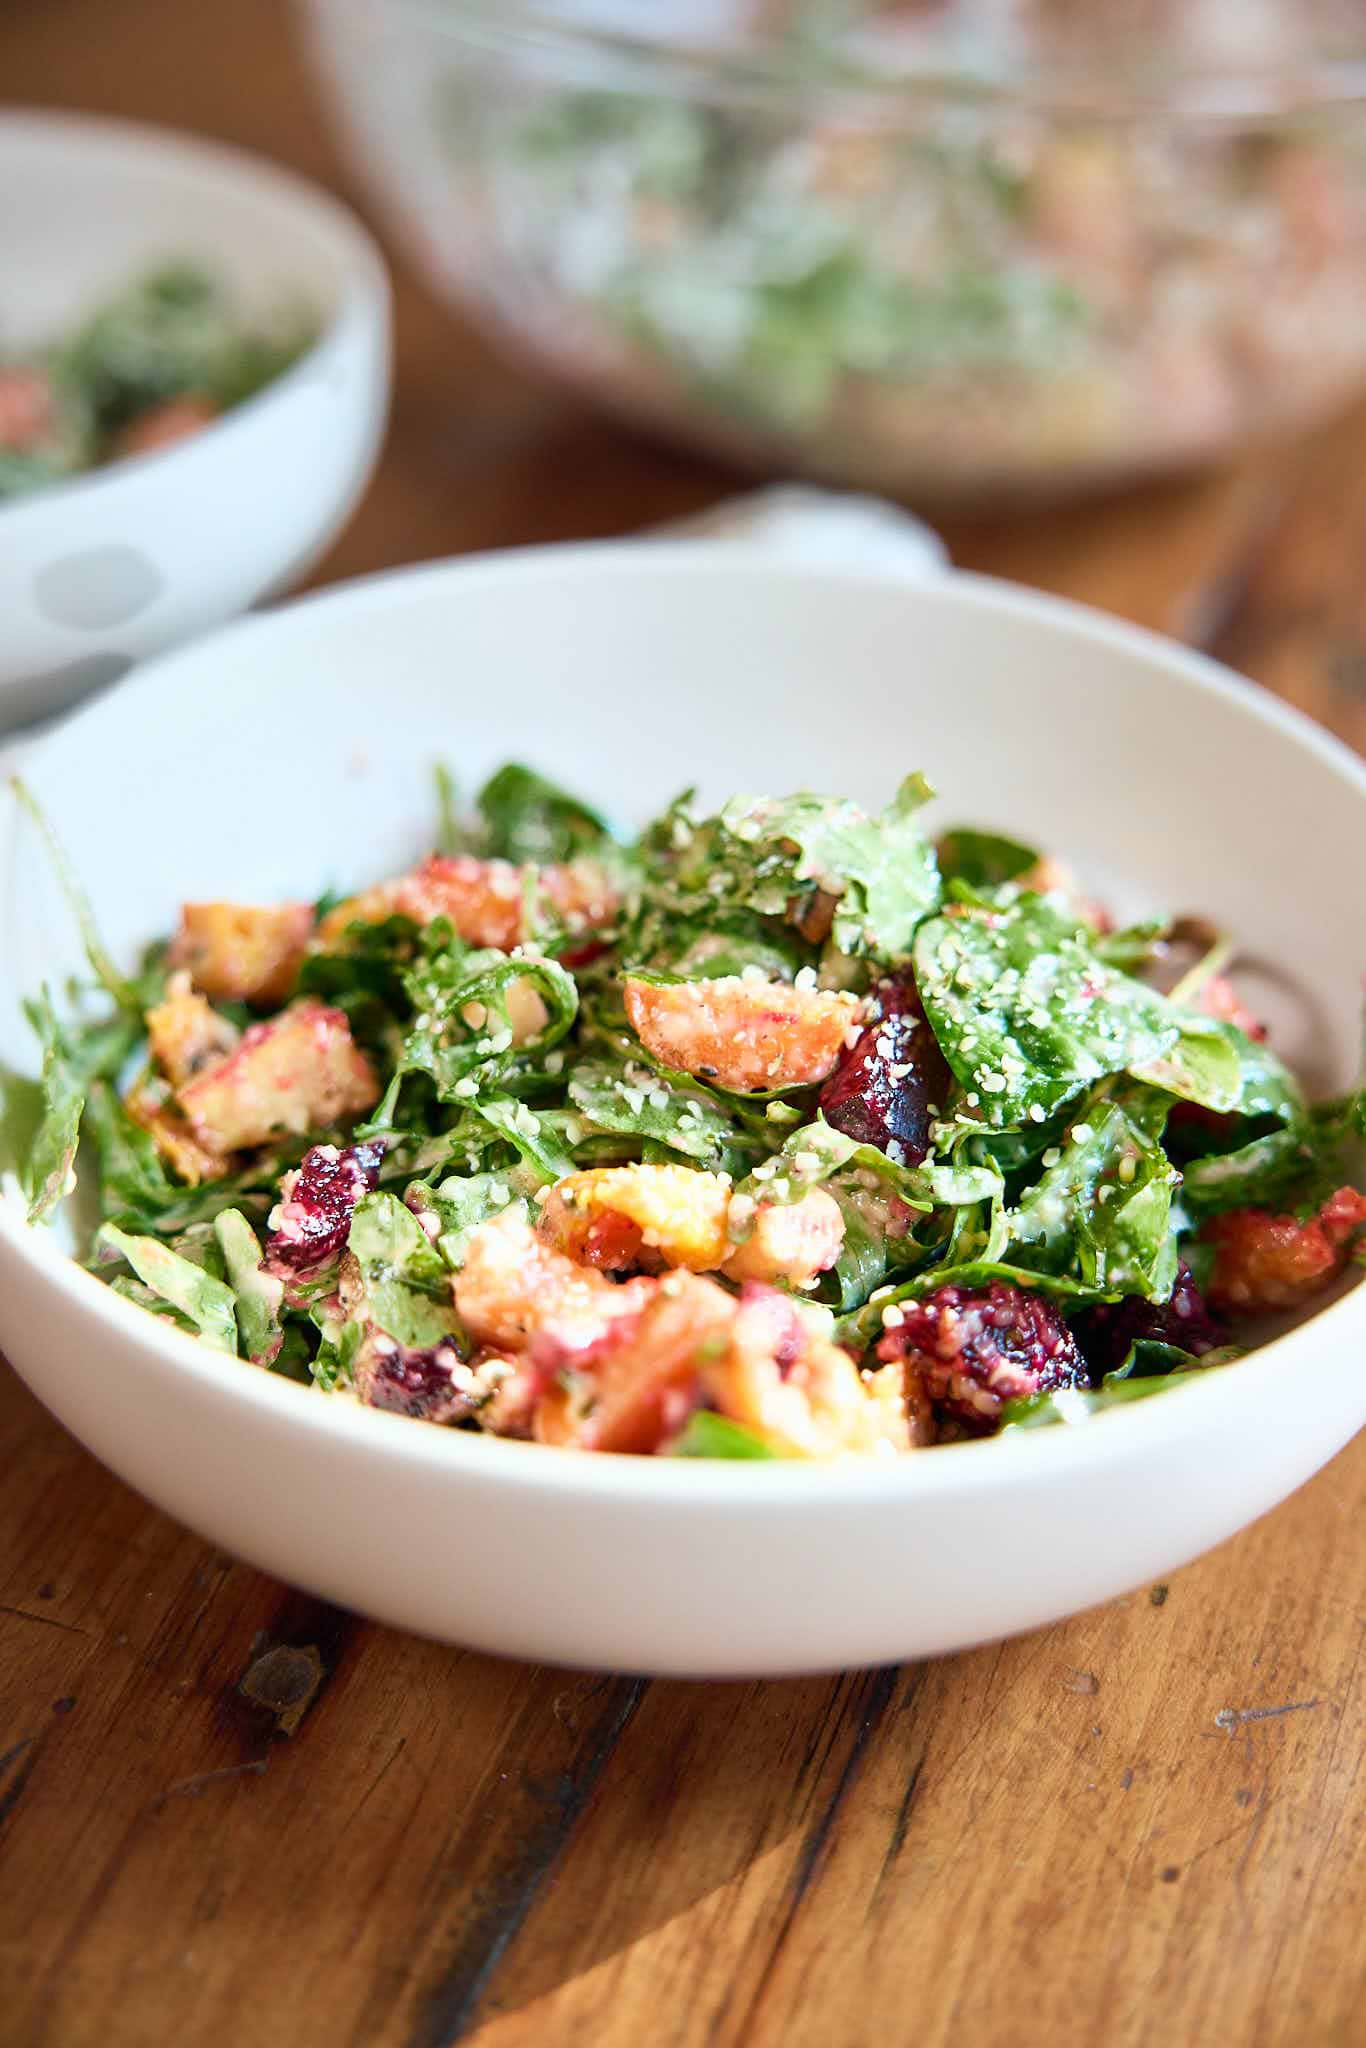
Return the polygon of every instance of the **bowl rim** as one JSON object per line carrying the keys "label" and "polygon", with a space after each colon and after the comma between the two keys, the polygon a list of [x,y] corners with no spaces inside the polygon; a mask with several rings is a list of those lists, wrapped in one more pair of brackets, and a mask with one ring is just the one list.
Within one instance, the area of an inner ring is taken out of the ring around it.
{"label": "bowl rim", "polygon": [[342,282],[336,300],[311,342],[289,367],[187,440],[76,473],[0,502],[0,537],[13,533],[19,518],[68,509],[79,493],[90,504],[109,500],[124,482],[204,447],[223,448],[225,436],[238,429],[249,432],[270,408],[288,404],[297,388],[316,380],[321,363],[376,322],[386,330],[391,317],[392,291],[387,267],[377,242],[355,211],[320,185],[293,169],[245,147],[160,124],[57,108],[0,106],[0,143],[12,134],[58,145],[75,154],[87,140],[162,158],[169,177],[178,158],[219,179],[255,189],[255,195],[265,207],[285,206],[334,249]]}
{"label": "bowl rim", "polygon": [[[777,37],[661,36],[566,16],[552,0],[381,0],[381,5],[423,19],[432,31],[490,49],[557,57],[589,81],[685,93],[700,100],[773,106],[804,117],[815,107],[882,126],[896,126],[928,107],[1024,108],[1045,115],[1117,122],[1163,120],[1198,123],[1266,123],[1314,109],[1348,108],[1366,100],[1366,48],[1308,45],[1301,59],[1278,66],[1249,62],[1241,68],[1179,62],[1146,74],[1124,65],[1121,78],[1099,51],[1073,68],[1060,69],[1052,52],[1046,64],[912,65],[895,74],[845,56],[820,78]],[[310,0],[324,17],[336,0]]]}
{"label": "bowl rim", "polygon": [[[1110,1465],[1207,1432],[1240,1387],[1254,1393],[1313,1349],[1318,1328],[1336,1349],[1366,1337],[1366,1279],[1243,1359],[1156,1398],[1062,1425],[1012,1434],[1008,1452],[1000,1438],[936,1446],[932,1457],[756,1462],[611,1455],[432,1427],[288,1380],[219,1353],[115,1294],[57,1245],[42,1225],[29,1225],[12,1198],[0,1197],[0,1248],[63,1296],[68,1306],[196,1381],[202,1394],[245,1404],[265,1426],[326,1438],[341,1452],[372,1453],[414,1470],[493,1479],[515,1486],[709,1511],[720,1505],[749,1509],[771,1500],[835,1509],[862,1502],[909,1503],[950,1488],[974,1492],[1012,1480],[1051,1483],[1082,1467]],[[821,569],[776,558],[756,543],[633,539],[518,548],[387,569],[304,595],[153,658],[124,684],[35,741],[25,759],[38,760],[81,726],[124,714],[130,702],[175,683],[175,672],[226,645],[307,638],[315,617],[400,607],[419,591],[449,589],[457,606],[461,589],[480,583],[517,589],[547,576],[613,580],[647,577],[823,582],[855,596],[869,587],[1047,625],[1076,646],[1115,650],[1144,661],[1321,758],[1359,796],[1366,825],[1366,762],[1298,710],[1253,687],[1209,657],[1087,605],[970,572],[932,570],[909,576],[874,566]]]}

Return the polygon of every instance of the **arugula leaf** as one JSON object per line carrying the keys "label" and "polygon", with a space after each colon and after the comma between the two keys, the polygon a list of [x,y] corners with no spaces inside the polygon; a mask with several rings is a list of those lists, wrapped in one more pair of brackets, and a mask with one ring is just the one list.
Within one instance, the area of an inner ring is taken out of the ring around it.
{"label": "arugula leaf", "polygon": [[130,1274],[119,1273],[108,1282],[111,1291],[122,1298],[128,1300],[145,1312],[156,1315],[192,1338],[198,1335],[197,1327],[193,1321],[143,1282]]}
{"label": "arugula leaf", "polygon": [[999,1174],[992,1167],[935,1162],[913,1167],[897,1164],[878,1148],[859,1141],[818,1118],[789,1133],[778,1153],[761,1164],[737,1190],[768,1201],[798,1199],[812,1186],[826,1184],[839,1173],[850,1172],[892,1188],[909,1210],[926,1211],[937,1205],[955,1205],[999,1198],[1004,1188]]}
{"label": "arugula leaf", "polygon": [[528,1202],[514,1187],[510,1174],[481,1173],[469,1176],[450,1176],[435,1187],[418,1181],[409,1185],[407,1200],[417,1214],[435,1215],[440,1232],[435,1241],[438,1251],[449,1267],[456,1269],[462,1264],[470,1236],[483,1222],[512,1208],[525,1217],[531,1215]]}
{"label": "arugula leaf", "polygon": [[[819,1118],[790,1132],[778,1154],[760,1163],[737,1187],[736,1193],[766,1203],[798,1201],[813,1187],[822,1186],[840,1206],[846,1227],[833,1273],[841,1310],[857,1307],[894,1267],[920,1263],[925,1251],[912,1234],[912,1225],[940,1199],[930,1191],[942,1170],[900,1167],[877,1149],[859,1142]],[[987,1170],[952,1184],[955,1196],[969,1202],[1000,1191],[1000,1178]]]}
{"label": "arugula leaf", "polygon": [[[646,832],[639,848],[640,869],[621,952],[630,967],[652,968],[686,959],[688,973],[717,972],[718,950],[707,945],[714,929],[735,942],[728,950],[742,964],[764,965],[776,948],[789,972],[814,961],[828,928],[832,946],[845,956],[905,957],[916,921],[939,902],[940,884],[932,848],[920,829],[917,812],[931,793],[921,777],[910,776],[884,811],[873,818],[851,802],[804,792],[787,798],[736,797],[712,818],[696,818],[686,793]],[[709,950],[713,965],[701,967]],[[769,921],[756,930],[753,918]]]}
{"label": "arugula leaf", "polygon": [[917,922],[940,902],[941,886],[934,850],[919,825],[918,812],[934,793],[920,775],[907,776],[887,808],[872,818],[851,802],[803,793],[784,799],[734,798],[719,815],[723,834],[736,845],[766,849],[749,889],[752,907],[773,915],[782,915],[792,897],[819,892],[837,898],[831,930],[832,941],[842,953],[896,959],[906,956]]}
{"label": "arugula leaf", "polygon": [[[1193,1384],[1214,1367],[1211,1360],[1189,1369],[1179,1368],[1160,1375],[1149,1374],[1121,1377],[1121,1371],[1107,1375],[1098,1389],[1061,1389],[1051,1393],[1030,1396],[1006,1403],[1002,1411],[1002,1433],[1013,1430],[1082,1422],[1101,1412],[1150,1398],[1174,1386]],[[1227,1362],[1221,1353],[1218,1363]]]}
{"label": "arugula leaf", "polygon": [[53,827],[22,777],[13,776],[11,785],[17,801],[38,829],[60,888],[80,932],[86,954],[97,980],[121,1008],[146,1008],[142,991],[120,974],[100,934],[89,900]]}
{"label": "arugula leaf", "polygon": [[1351,1133],[1353,1097],[1309,1107],[1295,1078],[1267,1045],[1254,1041],[1232,1024],[1221,1022],[1214,1027],[1239,1060],[1240,1082],[1236,1102],[1219,1124],[1204,1123],[1177,1132],[1184,1161],[1183,1201],[1188,1210],[1203,1215],[1234,1207],[1264,1204],[1302,1194],[1307,1201],[1317,1189],[1329,1194]]}
{"label": "arugula leaf", "polygon": [[1200,1217],[1233,1208],[1289,1202],[1294,1208],[1315,1208],[1350,1176],[1349,1152],[1353,1141],[1362,1134],[1366,1089],[1291,1112],[1289,1103],[1284,1106],[1287,1122],[1224,1153],[1208,1153],[1187,1162],[1183,1176],[1183,1203]]}
{"label": "arugula leaf", "polygon": [[437,850],[447,857],[456,856],[466,849],[466,837],[460,822],[456,783],[451,771],[446,763],[438,760],[433,767],[439,823],[437,837]]}
{"label": "arugula leaf", "polygon": [[992,1256],[960,1259],[946,1259],[883,1291],[858,1309],[837,1319],[835,1340],[862,1353],[881,1334],[883,1309],[890,1305],[923,1298],[949,1285],[966,1291],[983,1290],[995,1282],[1035,1291],[1063,1303],[1073,1302],[1079,1305],[1095,1302],[1096,1290],[1071,1275],[1028,1268]]}
{"label": "arugula leaf", "polygon": [[1240,1101],[1244,1084],[1243,1066],[1237,1049],[1216,1021],[1190,1015],[1181,1021],[1181,1034],[1171,1048],[1153,1059],[1129,1066],[1134,1078],[1169,1093],[1217,1111],[1231,1111]]}
{"label": "arugula leaf", "polygon": [[1175,1344],[1152,1338],[1140,1338],[1135,1340],[1122,1364],[1105,1375],[1104,1384],[1127,1379],[1167,1378],[1177,1369],[1194,1368],[1204,1369],[1230,1362],[1243,1355],[1241,1347],[1228,1344],[1200,1354],[1194,1354]]}
{"label": "arugula leaf", "polygon": [[111,1085],[102,1081],[92,1084],[86,1110],[86,1127],[95,1143],[100,1165],[100,1196],[102,1213],[127,1223],[133,1220],[150,1227],[173,1202],[178,1191],[167,1175],[150,1133],[137,1124]]}
{"label": "arugula leaf", "polygon": [[4,1107],[6,1134],[22,1190],[29,1200],[29,1222],[47,1221],[63,1197],[74,1189],[74,1167],[88,1091],[98,1076],[121,1069],[142,1026],[125,1012],[66,1028],[60,1023],[46,985],[37,998],[24,1001],[23,1010],[44,1051],[39,1082],[13,1075],[6,1077]]}
{"label": "arugula leaf", "polygon": [[[540,957],[515,957],[493,949],[474,951],[459,944],[439,922],[424,934],[422,956],[404,977],[415,1015],[391,1084],[391,1096],[404,1076],[416,1072],[430,1075],[442,1099],[468,1100],[506,1074],[515,1061],[545,1054],[568,1033],[578,1012],[578,992],[573,976],[555,961]],[[515,984],[523,995],[534,990],[545,1008],[545,1023],[515,1044],[508,994]]]}
{"label": "arugula leaf", "polygon": [[300,966],[298,986],[300,994],[315,994],[343,1009],[351,1021],[364,1016],[368,1004],[378,1004],[401,1020],[412,1014],[405,976],[417,947],[418,927],[407,917],[396,915],[373,922],[358,920],[347,927],[339,942],[327,949],[308,953]]}
{"label": "arugula leaf", "polygon": [[936,848],[939,868],[945,882],[962,881],[977,889],[993,889],[1016,880],[1038,865],[1040,854],[1038,849],[1001,835],[966,827],[954,827],[940,837]]}
{"label": "arugula leaf", "polygon": [[324,1392],[331,1392],[352,1382],[354,1363],[364,1337],[364,1326],[358,1321],[349,1321],[334,1330],[329,1327],[323,1329],[322,1341],[312,1359],[310,1369],[314,1384]]}
{"label": "arugula leaf", "polygon": [[[806,962],[809,950],[794,931],[781,931],[755,913],[715,909],[702,919],[675,923],[671,935],[672,944],[680,949],[667,960],[674,977],[685,980],[718,978],[743,973],[746,967],[757,966],[770,978],[790,981]],[[650,963],[640,963],[647,972]]]}
{"label": "arugula leaf", "polygon": [[403,1347],[421,1349],[458,1338],[460,1327],[453,1302],[448,1268],[411,1211],[395,1195],[380,1190],[364,1196],[353,1213],[347,1248],[358,1264],[363,1285],[365,1317]]}
{"label": "arugula leaf", "polygon": [[1008,1257],[1056,1273],[1073,1270],[1096,1293],[1141,1295],[1153,1301],[1165,1301],[1171,1294],[1177,1267],[1176,1237],[1171,1227],[1172,1196],[1181,1179],[1155,1138],[1120,1102],[1098,1100],[1077,1120],[1060,1155],[1008,1215]]}
{"label": "arugula leaf", "polygon": [[[777,1154],[759,1164],[735,1191],[768,1203],[799,1200],[812,1187],[821,1186],[840,1204],[846,1231],[833,1272],[841,1311],[855,1310],[891,1271],[922,1265],[932,1253],[917,1231],[921,1220],[932,1211],[940,1213],[926,1235],[931,1242],[944,1233],[943,1210],[954,1211],[955,1221],[947,1226],[951,1236],[962,1227],[957,1219],[999,1214],[1005,1186],[994,1165],[954,1159],[930,1160],[914,1168],[896,1164],[877,1148],[859,1142],[819,1118],[791,1132]],[[980,1239],[983,1254],[991,1245],[992,1225],[989,1221]]]}
{"label": "arugula leaf", "polygon": [[238,1334],[247,1359],[256,1364],[270,1365],[278,1358],[284,1338],[279,1315],[284,1290],[282,1280],[264,1271],[262,1247],[245,1216],[237,1209],[226,1209],[215,1217],[212,1228],[225,1265],[228,1285],[232,1288]]}
{"label": "arugula leaf", "polygon": [[[921,1265],[929,1254],[916,1233],[914,1216],[896,1190],[864,1168],[852,1168],[835,1172],[825,1183],[826,1192],[837,1202],[844,1220],[844,1233],[833,1270],[834,1306],[843,1314],[857,1309],[894,1274]],[[829,1289],[823,1285],[821,1294],[828,1299]]]}
{"label": "arugula leaf", "polygon": [[689,1161],[733,1171],[753,1154],[739,1146],[737,1124],[715,1093],[685,1074],[659,1075],[625,1063],[583,1061],[575,1065],[568,1084],[568,1098],[598,1130],[650,1140]]}
{"label": "arugula leaf", "polygon": [[[884,1189],[836,1184],[827,1189],[840,1208],[844,1227],[839,1251],[833,1270],[835,1304],[842,1313],[855,1310],[885,1281],[891,1268],[890,1252],[893,1241],[888,1196]],[[914,1263],[918,1249],[911,1240],[911,1255],[904,1263]]]}
{"label": "arugula leaf", "polygon": [[700,1409],[693,1412],[683,1430],[670,1447],[671,1455],[692,1458],[759,1460],[774,1460],[782,1455],[757,1433],[743,1425],[712,1411]]}
{"label": "arugula leaf", "polygon": [[1253,1040],[1232,1023],[1211,1020],[1212,1029],[1235,1053],[1239,1066],[1239,1091],[1229,1113],[1248,1120],[1271,1118],[1284,1125],[1294,1125],[1304,1112],[1304,1096],[1300,1085],[1269,1045]]}
{"label": "arugula leaf", "polygon": [[274,1205],[280,1176],[300,1160],[310,1141],[305,1138],[290,1140],[273,1150],[250,1157],[239,1173],[194,1187],[175,1182],[167,1175],[150,1134],[137,1124],[112,1087],[102,1081],[94,1082],[87,1102],[82,1133],[91,1136],[100,1160],[100,1196],[103,1213],[124,1228],[168,1236],[199,1226],[209,1226],[221,1211],[236,1207],[260,1223]]}
{"label": "arugula leaf", "polygon": [[21,1180],[44,1114],[44,1096],[41,1082],[28,1075],[21,1074],[0,1061],[0,1175],[11,1173]]}
{"label": "arugula leaf", "polygon": [[560,1141],[560,1134],[551,1118],[536,1114],[526,1105],[507,1096],[482,1098],[473,1105],[477,1115],[508,1141],[543,1181],[557,1181],[574,1170],[573,1158]]}
{"label": "arugula leaf", "polygon": [[279,1352],[265,1366],[272,1373],[306,1386],[313,1384],[313,1347],[307,1335],[305,1326],[297,1321],[292,1321],[284,1326]]}
{"label": "arugula leaf", "polygon": [[1271,1132],[1229,1152],[1205,1155],[1188,1163],[1183,1170],[1183,1204],[1194,1213],[1207,1216],[1227,1209],[1267,1205],[1297,1182],[1311,1174],[1316,1160],[1301,1128],[1291,1127]]}
{"label": "arugula leaf", "polygon": [[1165,917],[1152,917],[1111,932],[1093,934],[1092,943],[1097,956],[1108,965],[1129,973],[1149,958],[1155,946],[1171,929],[1171,920]]}
{"label": "arugula leaf", "polygon": [[233,1290],[203,1268],[154,1237],[130,1235],[108,1221],[97,1232],[97,1242],[119,1253],[148,1288],[190,1321],[210,1348],[237,1355],[238,1337]]}
{"label": "arugula leaf", "polygon": [[25,1164],[22,1183],[28,1200],[28,1222],[46,1222],[64,1196],[74,1190],[76,1155],[85,1100],[84,1084],[74,1068],[46,987],[37,1001],[29,1005],[29,1014],[43,1040],[41,1084],[42,1111]]}
{"label": "arugula leaf", "polygon": [[517,863],[545,864],[566,862],[614,838],[610,825],[599,812],[524,765],[511,762],[500,768],[481,790],[476,801],[484,826],[484,852]]}
{"label": "arugula leaf", "polygon": [[1096,954],[1090,931],[1040,896],[1026,895],[1007,908],[927,919],[916,934],[914,954],[917,983],[932,1029],[956,1078],[990,1125],[999,1128],[1047,1117],[1088,1083],[1125,1070],[1137,1071],[1165,1058],[1163,1086],[1220,1110],[1236,1095],[1236,1063],[1215,1045],[1206,1020],[1178,1009],[1157,993],[1105,964]]}

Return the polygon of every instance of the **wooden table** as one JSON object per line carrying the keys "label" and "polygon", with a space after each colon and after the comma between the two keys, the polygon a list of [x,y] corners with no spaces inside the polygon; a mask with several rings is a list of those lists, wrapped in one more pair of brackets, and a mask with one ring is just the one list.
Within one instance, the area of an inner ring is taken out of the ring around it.
{"label": "wooden table", "polygon": [[[204,1546],[107,1476],[5,1372],[0,1388],[0,2045],[69,2048],[248,2042],[302,2048],[593,2043],[595,2047],[1020,2043],[1305,2048],[1366,2042],[1366,1438],[1262,1524],[1166,1584],[1019,1641],[923,1666],[763,1685],[651,1683],[520,1667],[402,1637],[296,1594]],[[1206,644],[1366,748],[1366,411],[1302,449],[1202,481],[1017,524],[954,529],[957,559],[1075,595]],[[709,502],[733,480],[689,458],[623,435],[494,361],[399,269],[398,402],[384,466],[322,578],[479,546],[617,531]],[[209,9],[153,0],[12,0],[0,21],[0,88],[9,97],[133,113],[244,141],[344,186],[275,0]]]}

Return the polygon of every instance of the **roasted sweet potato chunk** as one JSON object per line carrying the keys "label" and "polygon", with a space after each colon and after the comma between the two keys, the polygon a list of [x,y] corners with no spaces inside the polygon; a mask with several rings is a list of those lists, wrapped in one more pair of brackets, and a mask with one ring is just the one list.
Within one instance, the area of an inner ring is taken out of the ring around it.
{"label": "roasted sweet potato chunk", "polygon": [[767,1287],[752,1285],[744,1290],[732,1322],[727,1345],[705,1368],[705,1379],[715,1406],[733,1419],[760,1433],[778,1450],[789,1455],[825,1457],[849,1453],[870,1454],[885,1440],[895,1449],[896,1423],[880,1399],[871,1396],[851,1357],[830,1340],[821,1314]]}
{"label": "roasted sweet potato chunk", "polygon": [[1205,1292],[1216,1308],[1254,1312],[1298,1306],[1321,1290],[1344,1269],[1352,1240],[1366,1228],[1366,1197],[1351,1187],[1342,1187],[1307,1221],[1257,1208],[1236,1209],[1210,1219],[1200,1236],[1214,1248],[1214,1264]]}
{"label": "roasted sweet potato chunk", "polygon": [[228,1173],[230,1162],[223,1153],[202,1143],[178,1109],[171,1102],[160,1102],[151,1091],[136,1090],[126,1098],[126,1108],[134,1120],[151,1136],[158,1154],[179,1178],[191,1186],[223,1178]]}
{"label": "roasted sweet potato chunk", "polygon": [[649,1052],[665,1064],[737,1091],[765,1091],[823,1081],[832,1071],[859,1012],[856,998],[849,994],[730,976],[717,979],[658,984],[627,977],[624,1002],[629,1022]]}
{"label": "roasted sweet potato chunk", "polygon": [[612,1271],[670,1266],[705,1272],[720,1267],[730,1251],[726,1222],[732,1193],[728,1182],[713,1174],[678,1165],[632,1165],[579,1172],[556,1184],[544,1206],[538,1229],[543,1240],[582,1264]]}
{"label": "roasted sweet potato chunk", "polygon": [[189,975],[182,973],[170,976],[164,1001],[147,1012],[145,1018],[151,1054],[173,1087],[179,1088],[204,1069],[218,1063],[234,1049],[241,1036],[234,1025],[218,1015],[204,997],[191,989]]}
{"label": "roasted sweet potato chunk", "polygon": [[701,1272],[719,1270],[736,1280],[753,1279],[804,1287],[836,1260],[845,1225],[837,1203],[825,1191],[813,1188],[789,1203],[758,1204],[749,1196],[733,1196],[728,1180],[697,1169],[668,1164],[599,1168],[570,1176],[551,1190],[538,1225],[542,1239],[582,1264],[610,1271],[685,1269]]}
{"label": "roasted sweet potato chunk", "polygon": [[540,1239],[520,1215],[510,1210],[474,1231],[466,1248],[465,1261],[454,1282],[456,1305],[463,1322],[478,1344],[501,1349],[522,1350],[545,1332],[564,1355],[586,1351],[602,1340],[616,1320],[632,1315],[645,1303],[649,1283],[641,1279],[617,1286],[597,1271],[582,1267]]}
{"label": "roasted sweet potato chunk", "polygon": [[[731,1249],[721,1269],[733,1280],[783,1284],[800,1289],[808,1286],[837,1260],[844,1237],[844,1218],[836,1200],[822,1188],[812,1188],[795,1201],[762,1204],[754,1210],[752,1233]],[[733,1230],[739,1213],[733,1203],[731,1217]]]}
{"label": "roasted sweet potato chunk", "polygon": [[[504,860],[433,854],[410,874],[376,886],[337,906],[323,920],[318,933],[323,943],[334,944],[353,922],[375,922],[400,914],[422,927],[440,917],[448,919],[457,935],[469,944],[509,951],[526,938],[537,922],[561,921],[574,931],[604,921],[614,909],[614,897],[603,871],[590,861],[524,870]],[[537,896],[545,898],[539,920]]]}
{"label": "roasted sweet potato chunk", "polygon": [[284,1003],[293,991],[312,929],[312,912],[304,903],[262,907],[223,902],[185,903],[170,955],[172,965],[186,969],[195,987],[215,1001],[243,1001],[267,1007]]}
{"label": "roasted sweet potato chunk", "polygon": [[379,1086],[369,1062],[353,1042],[343,1013],[312,1001],[304,1001],[271,1020],[250,1027],[229,1057],[190,1080],[179,1092],[178,1101],[195,1136],[207,1149],[228,1152],[260,1144],[284,1134],[302,1135],[361,1114],[378,1100]]}
{"label": "roasted sweet potato chunk", "polygon": [[677,1272],[643,1285],[650,1290],[640,1311],[619,1325],[593,1355],[581,1361],[577,1375],[573,1359],[563,1361],[568,1370],[552,1380],[537,1406],[534,1432],[541,1441],[603,1451],[650,1453],[680,1428],[691,1406],[695,1384],[706,1357],[726,1345],[735,1314],[735,1301],[716,1283],[691,1273]]}

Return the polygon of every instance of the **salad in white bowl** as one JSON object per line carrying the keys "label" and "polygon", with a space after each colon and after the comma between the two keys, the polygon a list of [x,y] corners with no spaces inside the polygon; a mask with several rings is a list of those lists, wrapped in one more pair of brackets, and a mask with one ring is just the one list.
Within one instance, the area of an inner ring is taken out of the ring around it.
{"label": "salad in white bowl", "polygon": [[1235,1357],[1267,1312],[1310,1308],[1366,1238],[1366,1195],[1347,1180],[1346,1146],[1366,1132],[1366,1089],[1311,1105],[1225,971],[1233,942],[1188,916],[1119,927],[1049,853],[979,829],[924,830],[928,785],[913,773],[880,813],[838,797],[734,798],[713,814],[684,793],[635,837],[528,768],[508,763],[486,783],[467,821],[448,802],[439,847],[406,872],[339,902],[185,903],[176,930],[128,977],[115,973],[77,895],[97,977],[94,1005],[64,1016],[46,990],[29,1008],[44,1049],[43,1108],[24,1168],[34,1221],[57,1205],[86,1143],[102,1215],[89,1263],[116,1291],[213,1347],[334,1394],[441,1425],[600,1451],[757,1458],[895,1454],[1139,1400]]}
{"label": "salad in white bowl", "polygon": [[[31,749],[1,855],[0,1345],[41,1397],[100,1457],[176,1516],[271,1571],[399,1625],[513,1654],[661,1672],[766,1674],[924,1655],[1034,1625],[1167,1572],[1285,1497],[1361,1426],[1360,912],[1351,887],[1366,840],[1366,773],[1343,748],[1194,655],[1067,605],[960,576],[827,572],[689,544],[508,556],[388,575],[265,615],[156,665]],[[97,978],[70,902],[76,875],[98,912]]]}

